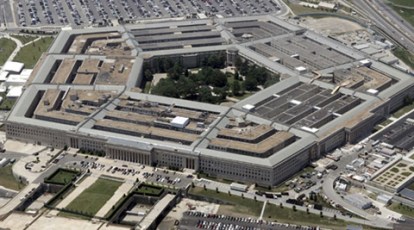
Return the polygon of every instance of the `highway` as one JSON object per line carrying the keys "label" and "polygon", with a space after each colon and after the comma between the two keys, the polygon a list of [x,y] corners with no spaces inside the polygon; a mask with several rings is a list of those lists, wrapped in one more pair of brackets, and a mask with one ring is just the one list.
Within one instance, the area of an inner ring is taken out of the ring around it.
{"label": "highway", "polygon": [[388,8],[384,8],[384,3],[381,1],[375,0],[354,0],[353,5],[357,12],[361,12],[370,19],[372,24],[379,28],[389,36],[399,43],[402,46],[414,54],[414,31],[408,27],[407,22],[402,21],[397,19],[398,15],[387,7]]}

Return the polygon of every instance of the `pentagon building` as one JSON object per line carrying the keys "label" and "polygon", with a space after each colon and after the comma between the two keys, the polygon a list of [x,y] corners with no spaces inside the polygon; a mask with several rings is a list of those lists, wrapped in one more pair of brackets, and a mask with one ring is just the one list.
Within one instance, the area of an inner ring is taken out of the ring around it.
{"label": "pentagon building", "polygon": [[[7,138],[56,147],[66,147],[105,152],[107,158],[122,160],[163,167],[188,168],[214,176],[242,182],[251,182],[266,186],[278,184],[324,154],[347,143],[354,143],[370,134],[374,126],[392,111],[402,105],[406,96],[414,97],[414,82],[412,77],[391,67],[373,60],[361,53],[326,37],[288,23],[272,16],[253,16],[249,17],[209,20],[174,21],[80,30],[66,30],[61,32],[48,51],[38,62],[20,98],[7,118],[6,127]],[[169,57],[188,68],[197,67],[206,56],[220,52],[227,52],[227,65],[232,65],[238,56],[282,76],[279,82],[229,107],[170,98],[141,93],[138,87],[142,82],[144,64],[153,64],[157,57]]]}

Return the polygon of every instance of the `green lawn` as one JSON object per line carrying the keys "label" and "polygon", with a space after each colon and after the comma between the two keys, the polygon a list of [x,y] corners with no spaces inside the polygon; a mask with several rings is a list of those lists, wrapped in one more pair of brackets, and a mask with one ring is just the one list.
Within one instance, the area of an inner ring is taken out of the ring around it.
{"label": "green lawn", "polygon": [[398,47],[397,48],[393,50],[393,54],[398,58],[400,59],[406,64],[412,68],[414,68],[414,54],[413,54],[406,50],[402,48]]}
{"label": "green lawn", "polygon": [[16,179],[13,175],[12,170],[12,165],[7,165],[7,166],[0,168],[0,185],[7,188],[15,190],[21,190],[24,186],[24,184],[20,183]]}
{"label": "green lawn", "polygon": [[391,3],[404,6],[413,7],[414,7],[414,1],[412,0],[389,0]]}
{"label": "green lawn", "polygon": [[21,41],[23,45],[34,40],[38,38],[38,36],[21,35],[20,35],[12,35],[11,37],[15,38]]}
{"label": "green lawn", "polygon": [[[267,203],[263,217],[263,218],[269,220],[273,221],[275,220],[279,222],[286,223],[304,224],[317,225],[324,227],[334,229],[342,229],[348,224],[341,220],[333,220],[332,218],[322,217],[321,219],[320,215],[311,214],[301,211],[294,211],[290,208],[284,207]],[[202,188],[197,187],[191,189],[189,193],[200,195],[204,197],[213,198],[232,203],[233,205],[227,208],[228,209],[225,213],[231,212],[233,216],[237,216],[237,214],[242,215],[246,215],[250,216],[254,218],[258,218],[263,207],[263,203],[246,198],[244,199],[238,196],[233,195],[229,195],[226,193],[218,193],[214,191],[210,190],[205,190]]]}
{"label": "green lawn", "polygon": [[66,207],[65,209],[69,210],[78,211],[86,214],[92,216],[96,214],[108,200],[112,197],[114,193],[122,183],[121,182],[105,179],[98,179],[95,183],[85,190]]}
{"label": "green lawn", "polygon": [[44,37],[39,40],[33,43],[22,48],[19,52],[14,59],[14,61],[21,62],[25,64],[25,68],[33,68],[41,56],[48,48],[52,42],[54,38],[52,37]]}
{"label": "green lawn", "polygon": [[0,66],[3,66],[16,47],[17,46],[16,44],[13,40],[5,38],[0,38]]}
{"label": "green lawn", "polygon": [[392,204],[388,206],[388,210],[389,209],[402,214],[408,216],[412,218],[414,218],[414,209],[405,205],[401,205],[400,203],[394,202]]}
{"label": "green lawn", "polygon": [[66,184],[73,180],[73,178],[77,176],[78,173],[77,172],[65,170],[60,169],[55,173],[52,176],[46,180],[48,182],[60,184]]}

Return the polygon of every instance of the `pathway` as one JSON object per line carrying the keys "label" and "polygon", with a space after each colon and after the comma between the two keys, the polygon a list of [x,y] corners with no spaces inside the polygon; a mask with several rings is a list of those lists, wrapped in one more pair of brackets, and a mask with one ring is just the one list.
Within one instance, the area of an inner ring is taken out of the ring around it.
{"label": "pathway", "polygon": [[131,183],[123,183],[115,192],[113,196],[109,199],[101,209],[97,212],[96,217],[100,217],[103,218],[117,202],[121,199],[124,194],[128,194],[128,193],[133,186],[135,184]]}
{"label": "pathway", "polygon": [[77,197],[85,190],[93,184],[98,178],[99,177],[92,177],[90,176],[86,178],[81,182],[74,191],[69,194],[63,201],[58,204],[56,208],[61,209],[66,207],[67,206]]}

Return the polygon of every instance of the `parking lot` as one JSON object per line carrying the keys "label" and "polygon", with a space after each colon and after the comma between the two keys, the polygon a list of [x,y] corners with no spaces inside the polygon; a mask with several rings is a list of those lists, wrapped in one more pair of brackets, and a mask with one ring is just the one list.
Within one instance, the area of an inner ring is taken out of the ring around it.
{"label": "parking lot", "polygon": [[151,18],[167,18],[174,17],[193,18],[197,17],[202,18],[211,16],[224,17],[265,14],[279,12],[280,6],[273,0],[168,0],[62,0],[64,1],[56,0],[17,0],[16,13],[16,21],[18,26],[69,25],[77,27],[93,25],[111,25],[113,19],[127,21],[132,21]]}
{"label": "parking lot", "polygon": [[143,175],[147,182],[153,182],[159,184],[161,184],[167,186],[173,186],[179,188],[183,188],[190,184],[193,179],[192,175],[187,176],[182,174],[178,174],[173,171],[163,170],[158,169],[152,173],[144,173]]}
{"label": "parking lot", "polygon": [[180,223],[180,229],[192,229],[196,228],[201,229],[213,229],[222,230],[233,229],[244,230],[273,229],[278,230],[293,229],[313,229],[310,227],[291,225],[281,223],[264,221],[252,218],[247,218],[227,216],[223,215],[209,214],[198,212],[190,212],[185,212],[183,217]]}

